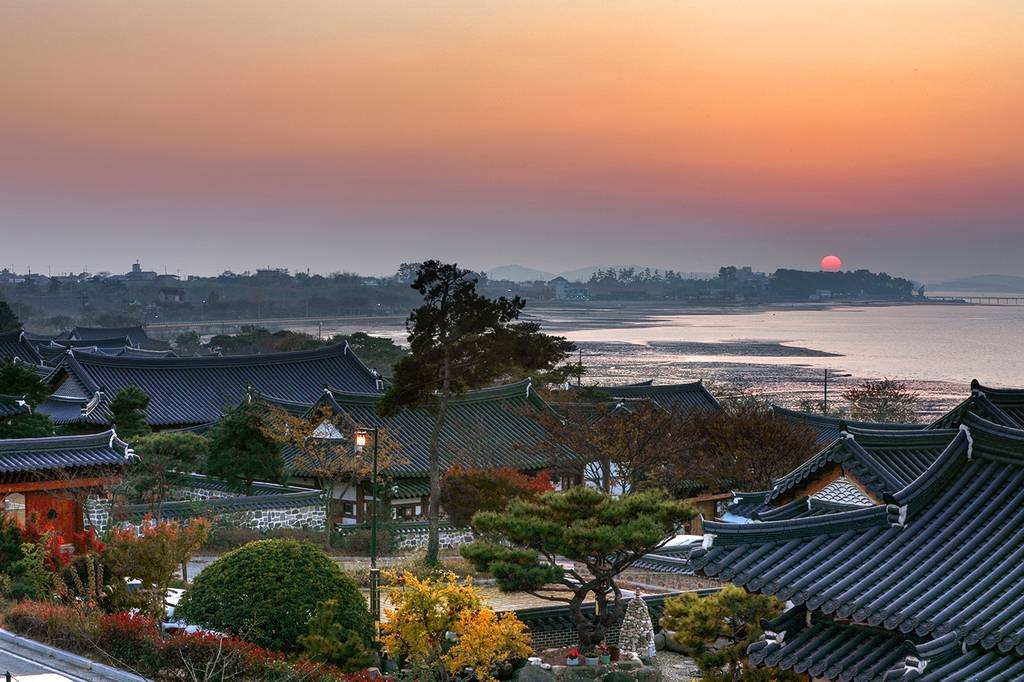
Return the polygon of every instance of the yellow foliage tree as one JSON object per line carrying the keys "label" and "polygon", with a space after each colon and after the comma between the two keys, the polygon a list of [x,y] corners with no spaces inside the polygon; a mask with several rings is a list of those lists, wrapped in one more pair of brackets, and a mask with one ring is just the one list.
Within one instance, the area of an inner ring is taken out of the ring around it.
{"label": "yellow foliage tree", "polygon": [[454,627],[459,641],[444,655],[449,670],[453,675],[466,668],[473,668],[479,682],[494,682],[496,678],[491,673],[492,667],[497,663],[513,658],[525,658],[531,653],[532,649],[525,624],[512,611],[500,615],[487,608],[475,612],[463,611]]}
{"label": "yellow foliage tree", "polygon": [[[454,672],[472,666],[481,681],[490,680],[489,671],[494,662],[527,655],[530,651],[525,625],[512,614],[500,618],[491,610],[484,607],[482,597],[470,578],[460,581],[450,572],[435,578],[418,578],[407,571],[401,574],[387,572],[384,577],[391,586],[389,600],[393,607],[385,610],[385,621],[381,626],[381,640],[390,655],[401,657],[414,668],[429,669],[446,681],[448,671]],[[458,634],[458,641],[446,653],[445,646],[448,631]]]}

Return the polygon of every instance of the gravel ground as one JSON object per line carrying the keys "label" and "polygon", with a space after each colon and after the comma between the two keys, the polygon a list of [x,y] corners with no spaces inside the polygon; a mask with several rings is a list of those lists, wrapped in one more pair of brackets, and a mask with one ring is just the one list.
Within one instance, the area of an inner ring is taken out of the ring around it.
{"label": "gravel ground", "polygon": [[681,654],[666,650],[658,651],[656,658],[658,665],[662,672],[662,682],[689,682],[699,679],[699,672],[691,659]]}

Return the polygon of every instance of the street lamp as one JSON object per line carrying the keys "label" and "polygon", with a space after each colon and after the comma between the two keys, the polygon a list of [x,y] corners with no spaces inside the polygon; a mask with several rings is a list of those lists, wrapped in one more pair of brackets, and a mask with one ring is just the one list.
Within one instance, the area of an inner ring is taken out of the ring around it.
{"label": "street lamp", "polygon": [[370,528],[371,526],[370,552],[371,556],[370,579],[370,594],[371,610],[375,623],[380,623],[379,569],[377,565],[377,529],[378,519],[377,500],[379,492],[377,484],[379,428],[375,426],[370,429],[359,428],[355,433],[355,440],[356,452],[362,452],[372,432],[373,441],[372,472],[371,478],[372,498]]}

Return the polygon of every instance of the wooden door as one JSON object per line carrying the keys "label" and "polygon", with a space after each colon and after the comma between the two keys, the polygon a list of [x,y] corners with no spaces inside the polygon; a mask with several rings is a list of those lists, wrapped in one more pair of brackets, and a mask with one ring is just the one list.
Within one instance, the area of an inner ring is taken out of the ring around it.
{"label": "wooden door", "polygon": [[40,528],[45,529],[52,527],[68,540],[76,530],[77,512],[77,506],[74,500],[68,496],[56,495],[39,492],[25,493],[26,520],[35,517]]}

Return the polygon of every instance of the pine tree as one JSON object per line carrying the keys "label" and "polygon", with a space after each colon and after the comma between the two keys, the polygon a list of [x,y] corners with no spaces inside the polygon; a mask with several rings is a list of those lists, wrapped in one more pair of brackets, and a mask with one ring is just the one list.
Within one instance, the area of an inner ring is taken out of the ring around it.
{"label": "pine tree", "polygon": [[207,463],[207,473],[225,481],[237,489],[249,494],[253,482],[257,480],[268,481],[280,481],[283,477],[283,462],[280,443],[268,435],[264,417],[266,409],[249,396],[243,404],[229,411],[210,433],[210,451]]}
{"label": "pine tree", "polygon": [[148,434],[152,431],[148,425],[146,411],[150,401],[149,397],[140,387],[133,385],[128,385],[117,393],[111,402],[110,407],[116,431],[121,438],[128,439]]}
{"label": "pine tree", "polygon": [[406,408],[426,408],[434,415],[429,443],[430,494],[428,510],[429,531],[426,562],[437,564],[439,549],[440,483],[440,437],[447,418],[448,406],[452,398],[470,390],[487,386],[504,378],[538,370],[551,370],[575,347],[562,337],[553,337],[540,333],[538,324],[517,322],[525,303],[520,297],[490,299],[476,292],[477,280],[469,270],[432,260],[421,265],[411,286],[422,295],[424,304],[412,312],[407,321],[410,354],[398,361],[394,369],[394,382],[381,402],[381,410],[387,414]]}
{"label": "pine tree", "polygon": [[337,600],[332,599],[320,603],[310,621],[309,634],[298,637],[298,642],[303,648],[304,656],[308,659],[333,665],[348,673],[357,672],[373,665],[373,654],[365,645],[361,636],[356,631],[345,628],[344,614]]}

